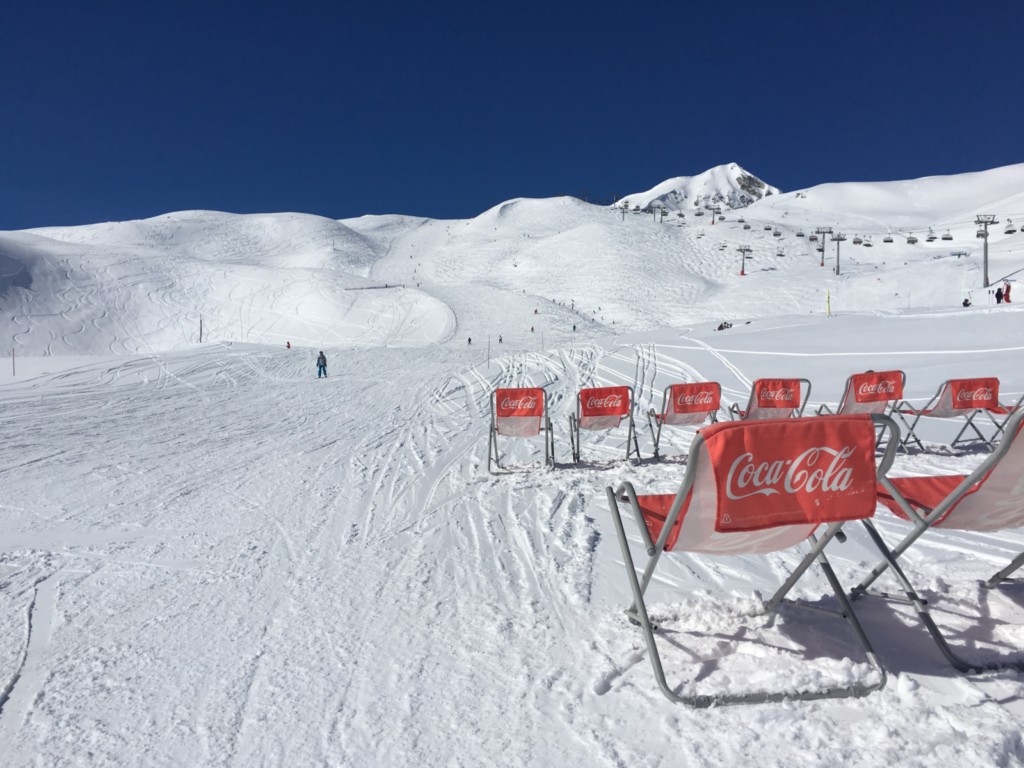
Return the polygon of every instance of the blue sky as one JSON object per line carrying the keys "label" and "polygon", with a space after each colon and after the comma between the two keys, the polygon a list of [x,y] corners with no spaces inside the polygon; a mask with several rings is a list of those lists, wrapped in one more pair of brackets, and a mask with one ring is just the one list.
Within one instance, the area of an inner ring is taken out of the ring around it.
{"label": "blue sky", "polygon": [[341,219],[368,213],[400,213],[441,218],[471,217],[509,198],[573,194],[605,199],[647,189],[665,179],[733,161],[785,191],[832,181],[899,179],[971,171],[1024,162],[1024,4],[1017,2],[668,2],[648,4],[615,2],[338,2],[297,0],[287,3],[152,0],[133,2],[6,2],[0,18],[0,230],[130,219],[195,208],[240,212],[302,211]]}

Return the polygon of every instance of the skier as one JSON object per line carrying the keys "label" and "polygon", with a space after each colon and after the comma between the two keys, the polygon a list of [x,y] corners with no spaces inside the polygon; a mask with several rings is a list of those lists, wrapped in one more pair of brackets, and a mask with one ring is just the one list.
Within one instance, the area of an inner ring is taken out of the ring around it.
{"label": "skier", "polygon": [[501,335],[499,335],[498,342],[500,344],[504,343],[503,342],[503,339]]}
{"label": "skier", "polygon": [[291,348],[291,346],[290,341],[286,341],[286,348],[290,350]]}
{"label": "skier", "polygon": [[995,293],[995,296],[997,305],[1003,302],[1004,293],[1002,287],[998,287]]}
{"label": "skier", "polygon": [[468,339],[468,345],[471,345],[472,341],[470,336]]}
{"label": "skier", "polygon": [[971,306],[971,302],[969,298],[965,298],[963,301],[963,307],[969,307]]}
{"label": "skier", "polygon": [[321,349],[316,361],[317,367],[317,376],[318,380],[322,376],[327,378],[327,361],[324,353]]}
{"label": "skier", "polygon": [[1003,301],[1008,304],[1011,303],[1010,296],[1011,285],[1007,280],[1003,287]]}

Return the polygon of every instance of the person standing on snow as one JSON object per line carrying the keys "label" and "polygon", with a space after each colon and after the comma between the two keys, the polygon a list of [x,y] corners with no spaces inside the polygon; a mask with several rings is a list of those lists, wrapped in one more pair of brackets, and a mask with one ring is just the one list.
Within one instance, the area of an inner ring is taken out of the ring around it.
{"label": "person standing on snow", "polygon": [[995,296],[997,305],[1002,303],[1003,299],[1003,291],[1002,287],[996,288]]}
{"label": "person standing on snow", "polygon": [[317,367],[317,376],[318,380],[322,376],[327,378],[327,361],[324,353],[321,349],[316,361]]}
{"label": "person standing on snow", "polygon": [[1010,291],[1011,287],[1010,283],[1006,280],[1003,287],[1003,299],[1004,303],[1011,303],[1010,296]]}

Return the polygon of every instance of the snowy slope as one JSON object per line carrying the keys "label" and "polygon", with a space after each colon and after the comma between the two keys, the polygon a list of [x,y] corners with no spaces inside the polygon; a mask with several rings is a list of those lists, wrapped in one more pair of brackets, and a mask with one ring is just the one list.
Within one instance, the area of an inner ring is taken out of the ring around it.
{"label": "snowy slope", "polygon": [[[806,234],[821,224],[881,235],[893,184],[829,185],[758,202],[715,226],[635,216],[570,199],[512,200],[463,222],[376,215],[338,222],[296,214],[245,216],[189,211],[145,221],[0,234],[0,327],[16,348],[16,372],[0,364],[0,749],[5,765],[619,765],[792,764],[1011,765],[1024,763],[1024,679],[1018,674],[963,677],[948,667],[905,606],[866,600],[861,617],[891,676],[886,689],[866,699],[690,711],[670,704],[657,690],[641,636],[622,616],[630,595],[603,488],[625,478],[660,493],[674,491],[693,430],[672,430],[662,439],[667,461],[626,464],[622,432],[585,434],[581,467],[568,461],[567,419],[578,387],[623,384],[635,387],[642,455],[652,450],[643,415],[676,380],[720,380],[726,402],[743,401],[755,377],[797,374],[813,381],[812,403],[836,402],[851,371],[900,367],[908,373],[907,396],[920,404],[945,377],[998,375],[1004,401],[1024,394],[1024,337],[1020,304],[996,307],[980,286],[979,242],[965,221],[978,213],[1024,218],[1024,165],[980,174],[902,183],[930,207],[897,209],[908,227],[948,226],[957,240],[843,247],[839,276],[832,242],[824,269]],[[750,617],[752,589],[768,592],[797,558],[784,552],[770,557],[671,559],[650,594],[665,630],[668,671],[708,690],[734,690],[759,681],[783,687],[869,676],[853,642],[836,621],[783,611],[774,623]],[[930,533],[906,556],[907,569],[956,640],[987,659],[1024,646],[1024,611],[1016,587],[982,595],[976,585],[1024,547],[1024,531],[994,534]],[[543,470],[541,441],[501,441],[503,460],[535,470],[494,476],[486,472],[488,399],[495,386],[544,385],[553,411],[558,466]],[[952,424],[937,421],[923,431],[931,450],[898,458],[896,474],[969,472],[985,454],[944,450]],[[1004,235],[1001,223],[991,237],[991,277],[1012,279],[1024,266],[1024,234]],[[849,584],[875,560],[863,530],[851,528],[849,541],[831,549],[840,578]],[[316,381],[312,362],[320,347],[328,353],[330,377]],[[881,534],[896,539],[906,526],[879,512]],[[745,244],[754,254],[741,278],[737,248]],[[801,594],[828,590],[813,573]]]}

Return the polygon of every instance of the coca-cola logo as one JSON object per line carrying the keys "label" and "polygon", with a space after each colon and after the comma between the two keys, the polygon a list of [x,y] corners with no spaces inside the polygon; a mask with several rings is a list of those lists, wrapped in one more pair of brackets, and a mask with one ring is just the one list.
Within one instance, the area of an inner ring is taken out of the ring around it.
{"label": "coca-cola logo", "polygon": [[759,495],[769,496],[782,493],[792,494],[802,492],[812,493],[819,491],[826,493],[841,492],[847,490],[853,482],[853,472],[847,461],[855,452],[855,448],[848,446],[838,450],[827,446],[808,448],[794,459],[757,462],[751,452],[743,453],[734,460],[727,475],[726,492],[729,499],[739,500]]}
{"label": "coca-cola logo", "polygon": [[762,401],[791,401],[795,399],[794,390],[787,388],[781,388],[776,390],[766,389],[760,391],[759,398]]}
{"label": "coca-cola logo", "polygon": [[858,395],[893,394],[897,391],[897,382],[894,380],[885,380],[873,383],[864,383],[859,386],[858,391]]}
{"label": "coca-cola logo", "polygon": [[589,396],[586,402],[587,409],[603,409],[618,408],[622,406],[623,400],[622,396],[617,394],[613,394],[603,397],[599,397]]}
{"label": "coca-cola logo", "polygon": [[534,396],[525,396],[517,399],[506,397],[501,401],[500,406],[503,410],[534,410],[537,406],[537,398]]}
{"label": "coca-cola logo", "polygon": [[981,388],[974,390],[963,390],[957,393],[956,399],[958,402],[975,401],[987,401],[993,399],[994,391],[989,388]]}
{"label": "coca-cola logo", "polygon": [[702,391],[697,393],[691,394],[680,393],[675,400],[676,406],[695,405],[710,405],[714,403],[714,391]]}

